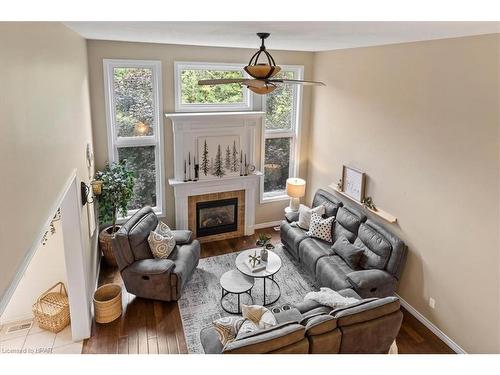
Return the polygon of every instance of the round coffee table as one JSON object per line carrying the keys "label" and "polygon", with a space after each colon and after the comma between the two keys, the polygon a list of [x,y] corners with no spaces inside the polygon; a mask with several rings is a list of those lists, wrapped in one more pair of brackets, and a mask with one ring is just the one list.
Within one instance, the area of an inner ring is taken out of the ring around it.
{"label": "round coffee table", "polygon": [[[252,278],[263,278],[263,306],[267,306],[277,302],[281,295],[281,290],[279,285],[274,279],[274,275],[279,271],[282,266],[282,262],[280,257],[275,252],[268,250],[268,257],[267,264],[265,269],[257,272],[252,272],[248,266],[249,262],[249,255],[254,255],[255,251],[259,256],[261,248],[254,249],[256,248],[243,251],[238,255],[235,262],[238,270],[245,275]],[[278,296],[273,300],[269,302],[266,301],[266,279],[275,284],[278,289]]]}
{"label": "round coffee table", "polygon": [[[246,276],[237,270],[230,270],[223,274],[220,279],[220,283],[222,291],[221,302],[221,307],[227,312],[231,314],[240,314],[241,312],[240,295],[244,293],[248,294],[252,300],[253,304],[253,298],[251,294],[251,290],[254,285],[254,279]],[[223,306],[223,302],[224,298],[229,294],[237,294],[237,311],[232,311]]]}

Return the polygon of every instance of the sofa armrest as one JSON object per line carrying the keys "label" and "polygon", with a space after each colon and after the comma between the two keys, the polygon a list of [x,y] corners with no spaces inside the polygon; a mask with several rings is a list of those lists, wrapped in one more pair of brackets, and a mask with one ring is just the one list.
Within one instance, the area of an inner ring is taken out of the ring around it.
{"label": "sofa armrest", "polygon": [[130,271],[141,275],[156,275],[163,274],[169,272],[175,268],[175,265],[173,261],[169,259],[146,259],[140,260],[135,262],[127,268],[130,270]]}
{"label": "sofa armrest", "polygon": [[292,211],[294,212],[289,212],[285,213],[285,218],[289,223],[296,222],[299,220],[299,212],[297,211]]}
{"label": "sofa armrest", "polygon": [[395,278],[386,271],[374,269],[368,270],[363,270],[351,272],[346,275],[347,280],[357,289],[366,289],[375,288],[387,284],[391,284],[395,282]]}
{"label": "sofa armrest", "polygon": [[192,242],[192,232],[189,230],[172,230],[173,235],[177,245],[179,245],[188,244]]}

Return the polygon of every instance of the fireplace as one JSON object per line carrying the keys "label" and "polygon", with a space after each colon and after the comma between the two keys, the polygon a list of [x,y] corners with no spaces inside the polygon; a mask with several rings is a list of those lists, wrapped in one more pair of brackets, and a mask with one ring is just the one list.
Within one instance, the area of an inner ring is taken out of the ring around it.
{"label": "fireplace", "polygon": [[196,203],[196,232],[198,237],[210,236],[212,235],[236,231],[238,227],[238,198],[229,198]]}

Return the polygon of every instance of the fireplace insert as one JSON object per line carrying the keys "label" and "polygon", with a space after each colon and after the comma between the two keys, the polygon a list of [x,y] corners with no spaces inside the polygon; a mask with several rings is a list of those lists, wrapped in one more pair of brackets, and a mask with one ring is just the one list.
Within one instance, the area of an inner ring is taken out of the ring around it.
{"label": "fireplace insert", "polygon": [[237,230],[238,204],[238,198],[229,198],[231,199],[226,199],[203,202],[196,202],[196,232],[198,237],[206,236],[223,233],[232,232]]}

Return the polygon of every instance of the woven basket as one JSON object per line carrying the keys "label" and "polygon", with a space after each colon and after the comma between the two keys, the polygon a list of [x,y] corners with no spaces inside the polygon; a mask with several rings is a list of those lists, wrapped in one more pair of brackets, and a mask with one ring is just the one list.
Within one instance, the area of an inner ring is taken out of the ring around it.
{"label": "woven basket", "polygon": [[97,323],[108,323],[113,321],[120,317],[122,313],[122,290],[120,284],[107,284],[98,288],[93,295],[95,319]]}
{"label": "woven basket", "polygon": [[[103,254],[104,259],[109,265],[114,266],[118,266],[112,249],[112,242],[114,235],[110,233],[112,229],[111,226],[102,230],[99,235],[99,240],[100,248]],[[117,225],[117,229],[121,228]]]}
{"label": "woven basket", "polygon": [[[49,289],[40,296],[37,301],[32,307],[33,314],[40,328],[48,330],[55,333],[59,332],[65,328],[70,322],[70,317],[69,302],[65,285],[61,282],[59,282]],[[58,291],[53,291],[57,289],[58,287]]]}

